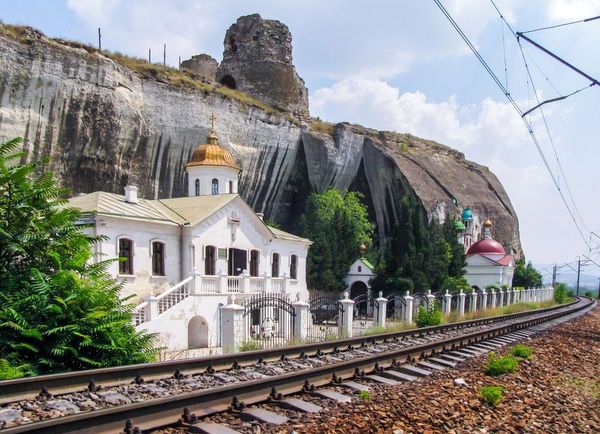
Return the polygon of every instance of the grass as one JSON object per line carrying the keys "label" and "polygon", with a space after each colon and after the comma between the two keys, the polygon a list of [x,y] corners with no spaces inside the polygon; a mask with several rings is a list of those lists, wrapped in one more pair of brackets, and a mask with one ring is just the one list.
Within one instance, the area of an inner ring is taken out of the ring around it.
{"label": "grass", "polygon": [[482,386],[479,391],[480,395],[491,407],[495,407],[503,398],[504,391],[503,387],[499,386]]}
{"label": "grass", "polygon": [[524,359],[530,359],[534,351],[531,347],[520,344],[512,348],[510,352],[511,355],[517,358]]}
{"label": "grass", "polygon": [[324,121],[317,117],[318,118],[311,118],[310,123],[311,129],[314,131],[320,132],[328,135],[333,136],[334,134],[336,124],[330,122]]}
{"label": "grass", "polygon": [[600,401],[600,378],[579,378],[575,377],[570,374],[566,374],[561,377],[560,383],[568,387],[579,391],[599,401]]}
{"label": "grass", "polygon": [[375,325],[371,327],[364,331],[361,335],[364,336],[368,336],[388,333],[404,331],[405,330],[410,330],[416,328],[416,325],[400,321],[393,322],[387,322],[385,326]]}
{"label": "grass", "polygon": [[371,395],[370,395],[369,391],[365,390],[360,390],[358,394],[359,398],[363,399],[363,400],[367,401],[371,399]]}
{"label": "grass", "polygon": [[488,359],[484,366],[484,370],[487,375],[493,376],[497,376],[509,373],[513,373],[517,370],[519,362],[517,359],[510,355],[501,356],[497,356],[494,352],[491,352],[488,357]]}
{"label": "grass", "polygon": [[473,312],[465,312],[464,316],[459,315],[458,311],[452,311],[449,315],[445,315],[443,321],[445,323],[452,323],[454,322],[471,320],[503,315],[513,314],[535,309],[548,308],[558,304],[552,300],[547,300],[547,301],[535,303],[524,303],[520,302],[513,304],[495,308],[493,309],[477,310]]}
{"label": "grass", "polygon": [[258,341],[252,340],[241,343],[238,347],[238,352],[243,352],[260,350],[263,349],[261,344]]}

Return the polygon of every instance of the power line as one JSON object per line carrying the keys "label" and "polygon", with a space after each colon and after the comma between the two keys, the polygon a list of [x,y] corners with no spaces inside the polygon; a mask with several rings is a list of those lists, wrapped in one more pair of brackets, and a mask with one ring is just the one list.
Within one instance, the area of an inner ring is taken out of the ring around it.
{"label": "power line", "polygon": [[[558,191],[561,198],[585,245],[589,248],[588,242],[568,205],[565,197],[555,176],[551,169],[530,123],[523,115],[523,113],[516,102],[480,54],[460,27],[454,20],[450,14],[441,3],[440,0],[434,0],[435,3],[474,54],[481,64],[504,94],[523,121],[542,160]],[[515,34],[506,20],[503,20],[514,35]],[[492,0],[490,0],[502,18],[502,15]]]}
{"label": "power line", "polygon": [[583,23],[595,20],[600,19],[600,16],[594,16],[596,17],[592,17],[580,20],[554,25],[530,30],[522,32],[523,33],[530,33],[545,30],[557,28],[574,24]]}

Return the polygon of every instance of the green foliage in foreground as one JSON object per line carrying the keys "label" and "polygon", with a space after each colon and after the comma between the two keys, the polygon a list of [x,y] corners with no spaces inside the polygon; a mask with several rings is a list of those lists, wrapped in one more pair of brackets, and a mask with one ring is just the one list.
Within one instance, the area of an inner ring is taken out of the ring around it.
{"label": "green foliage in foreground", "polygon": [[369,391],[365,390],[360,390],[358,394],[359,398],[363,399],[363,400],[367,401],[371,399],[371,395]]}
{"label": "green foliage in foreground", "polygon": [[559,304],[563,304],[567,302],[568,300],[568,288],[566,284],[562,283],[557,283],[555,287],[554,294],[554,301]]}
{"label": "green foliage in foreground", "polygon": [[251,341],[242,342],[238,347],[238,351],[241,352],[254,351],[263,349],[261,343],[256,340],[249,340]]}
{"label": "green foliage in foreground", "polygon": [[527,346],[520,344],[512,348],[510,354],[515,357],[517,358],[524,359],[530,359],[534,351],[534,349],[528,346]]}
{"label": "green foliage in foreground", "polygon": [[64,193],[51,173],[34,174],[42,168],[41,163],[14,164],[23,155],[17,151],[21,141],[15,139],[0,145],[0,359],[3,359],[0,369],[5,377],[26,374],[39,374],[147,362],[155,359],[154,336],[144,332],[137,332],[131,322],[131,305],[123,305],[118,295],[122,286],[107,274],[108,262],[92,263],[91,248],[98,239],[85,235],[76,223],[80,215],[78,211],[68,207],[61,197]]}
{"label": "green foliage in foreground", "polygon": [[482,386],[479,391],[481,396],[490,406],[494,407],[502,400],[504,391],[503,387],[499,386]]}
{"label": "green foliage in foreground", "polygon": [[491,352],[488,357],[486,364],[484,366],[484,370],[487,375],[493,376],[497,376],[502,375],[508,373],[513,373],[517,370],[519,361],[517,359],[509,355],[502,356],[498,356],[493,352]]}
{"label": "green foliage in foreground", "polygon": [[414,320],[417,327],[422,327],[433,326],[438,325],[442,323],[442,313],[437,303],[435,303],[432,307],[428,309],[423,306],[420,306]]}

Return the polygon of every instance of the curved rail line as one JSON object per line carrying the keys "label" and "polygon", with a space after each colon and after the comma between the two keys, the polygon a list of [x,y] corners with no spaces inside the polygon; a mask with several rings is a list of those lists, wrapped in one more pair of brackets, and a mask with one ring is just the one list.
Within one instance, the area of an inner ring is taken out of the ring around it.
{"label": "curved rail line", "polygon": [[320,351],[325,353],[348,347],[362,346],[393,339],[418,337],[447,331],[465,329],[562,309],[570,305],[559,305],[548,308],[532,310],[513,314],[490,317],[435,326],[367,336],[362,336],[332,341],[313,343],[277,348],[189,359],[176,360],[89,370],[22,378],[13,380],[0,381],[0,405],[37,396],[42,389],[56,395],[85,390],[91,382],[103,387],[130,383],[136,379],[152,380],[172,377],[174,373],[189,375],[204,373],[207,369],[224,370],[235,366],[244,366],[255,363],[259,360],[272,361],[285,357],[289,358],[304,355],[313,355]]}
{"label": "curved rail line", "polygon": [[[319,386],[354,377],[356,372],[367,371],[421,358],[533,326],[586,309],[595,304],[593,300],[581,298],[571,304],[508,315],[401,332],[290,347],[189,360],[184,360],[71,373],[0,382],[0,395],[4,386],[15,394],[19,384],[27,385],[38,393],[42,384],[53,384],[58,387],[87,387],[87,382],[92,378],[100,378],[110,384],[129,382],[137,375],[152,376],[164,376],[167,372],[172,374],[174,369],[187,373],[202,372],[208,367],[222,366],[230,368],[233,362],[255,363],[258,359],[269,360],[327,350],[333,351],[348,346],[354,346],[408,336],[420,336],[448,329],[463,329],[475,325],[488,324],[509,319],[514,320],[510,323],[470,332],[427,343],[375,354],[318,367],[255,380],[247,381],[166,397],[41,421],[1,430],[0,433],[12,434],[29,432],[42,433],[121,433],[128,419],[143,430],[153,429],[172,424],[182,417],[183,409],[200,417],[227,410],[232,404],[232,400],[249,404],[264,401],[275,387],[279,393],[288,394],[300,392],[307,384]],[[21,392],[19,400],[25,396]]]}

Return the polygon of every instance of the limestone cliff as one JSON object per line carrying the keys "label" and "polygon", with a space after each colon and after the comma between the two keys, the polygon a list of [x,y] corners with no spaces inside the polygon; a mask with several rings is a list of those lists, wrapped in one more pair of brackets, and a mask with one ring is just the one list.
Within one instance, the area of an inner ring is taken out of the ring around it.
{"label": "limestone cliff", "polygon": [[44,156],[51,157],[50,167],[73,193],[101,190],[120,193],[127,182],[137,183],[142,196],[152,198],[185,195],[184,165],[197,144],[204,141],[208,133],[210,113],[215,113],[219,141],[231,150],[242,166],[241,194],[255,209],[293,231],[298,229],[299,217],[310,192],[331,186],[363,192],[382,239],[388,234],[399,213],[400,199],[407,192],[414,192],[428,212],[441,214],[468,205],[480,216],[492,218],[496,223],[494,235],[516,254],[521,254],[517,217],[508,197],[498,180],[487,168],[465,160],[462,154],[442,145],[407,135],[376,131],[344,123],[333,126],[299,121],[288,113],[274,110],[241,94],[227,92],[218,85],[200,85],[181,72],[165,70],[149,65],[143,69],[130,69],[114,55],[46,38],[35,30],[0,27],[0,141],[22,135],[27,160],[37,160]]}

